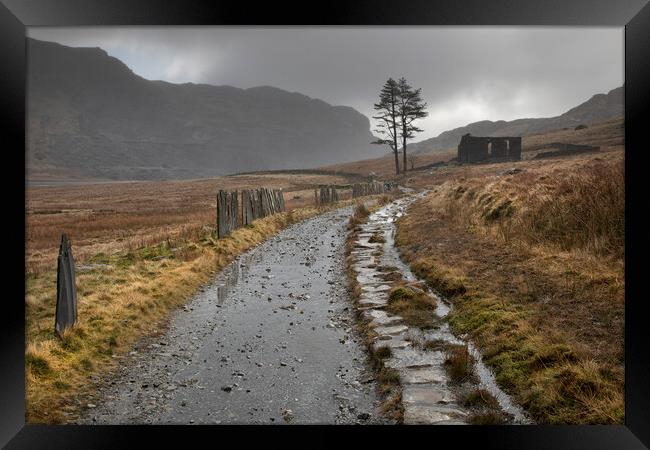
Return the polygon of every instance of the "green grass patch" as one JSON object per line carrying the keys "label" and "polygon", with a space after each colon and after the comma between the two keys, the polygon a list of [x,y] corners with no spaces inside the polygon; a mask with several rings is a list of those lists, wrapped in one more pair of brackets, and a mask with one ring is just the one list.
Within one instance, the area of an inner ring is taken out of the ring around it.
{"label": "green grass patch", "polygon": [[389,293],[388,303],[386,310],[393,314],[401,316],[409,325],[425,329],[431,328],[436,325],[438,320],[434,313],[436,306],[436,300],[420,289],[412,286],[396,286]]}
{"label": "green grass patch", "polygon": [[411,268],[416,275],[426,281],[431,288],[440,294],[448,298],[452,298],[464,294],[467,290],[465,280],[463,276],[457,275],[450,272],[439,267],[432,258],[419,258],[411,264]]}

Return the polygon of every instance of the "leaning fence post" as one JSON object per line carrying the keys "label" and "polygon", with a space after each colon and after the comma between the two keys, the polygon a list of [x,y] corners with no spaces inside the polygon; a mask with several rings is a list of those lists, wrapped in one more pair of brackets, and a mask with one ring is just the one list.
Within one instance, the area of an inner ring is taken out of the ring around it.
{"label": "leaning fence post", "polygon": [[75,270],[74,259],[71,250],[71,244],[66,235],[62,234],[58,259],[57,278],[57,296],[55,316],[55,332],[61,338],[65,330],[73,326],[77,320],[77,300],[75,280]]}

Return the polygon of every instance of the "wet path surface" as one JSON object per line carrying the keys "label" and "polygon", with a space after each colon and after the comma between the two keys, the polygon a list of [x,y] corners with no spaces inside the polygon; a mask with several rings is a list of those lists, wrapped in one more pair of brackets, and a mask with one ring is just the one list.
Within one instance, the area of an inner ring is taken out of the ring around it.
{"label": "wet path surface", "polygon": [[247,423],[381,423],[373,378],[365,364],[366,355],[360,339],[354,333],[352,307],[345,286],[343,244],[351,208],[343,208],[292,226],[238,258],[184,308],[174,313],[168,331],[129,356],[117,380],[101,392],[102,401],[88,409],[81,423],[127,424],[142,423],[184,424]]}
{"label": "wet path surface", "polygon": [[[444,366],[446,356],[444,352],[427,350],[414,346],[413,342],[435,341],[450,344],[467,344],[470,352],[474,358],[474,370],[479,380],[478,387],[485,389],[496,398],[500,408],[512,418],[514,423],[530,423],[524,413],[496,384],[493,373],[484,365],[480,354],[472,344],[462,341],[452,333],[446,320],[450,307],[442,298],[425,288],[436,300],[437,306],[434,312],[437,324],[433,329],[424,331],[418,328],[406,325],[402,317],[384,311],[387,304],[390,287],[381,276],[380,267],[396,267],[406,282],[416,282],[420,281],[402,261],[394,245],[395,220],[404,214],[407,208],[416,198],[425,194],[403,197],[375,211],[361,227],[352,255],[353,259],[352,265],[362,292],[359,301],[359,308],[377,334],[373,345],[375,349],[386,346],[391,348],[391,356],[385,361],[385,365],[399,371],[402,387],[402,397],[405,424],[466,424],[471,413],[460,405],[457,393],[451,385]],[[371,241],[371,237],[378,234],[383,237],[382,242]]]}

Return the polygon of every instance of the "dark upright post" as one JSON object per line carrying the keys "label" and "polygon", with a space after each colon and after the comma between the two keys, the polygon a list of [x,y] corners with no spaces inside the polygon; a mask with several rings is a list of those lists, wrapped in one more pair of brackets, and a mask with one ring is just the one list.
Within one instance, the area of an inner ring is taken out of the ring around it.
{"label": "dark upright post", "polygon": [[73,326],[77,320],[77,303],[74,260],[72,255],[70,242],[65,234],[62,234],[60,248],[58,259],[57,282],[57,297],[55,317],[55,331],[60,338],[65,330]]}

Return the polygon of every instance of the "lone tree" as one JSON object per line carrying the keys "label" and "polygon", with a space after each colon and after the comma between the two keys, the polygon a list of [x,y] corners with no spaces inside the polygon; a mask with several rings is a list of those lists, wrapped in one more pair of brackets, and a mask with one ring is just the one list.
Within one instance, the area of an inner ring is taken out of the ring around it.
{"label": "lone tree", "polygon": [[402,139],[403,163],[403,169],[405,173],[407,169],[407,140],[415,137],[415,134],[423,130],[414,125],[414,121],[429,116],[426,110],[427,104],[423,100],[421,96],[421,88],[415,89],[410,86],[403,76],[397,83],[398,93],[398,102],[397,106],[398,120],[400,125],[399,133]]}
{"label": "lone tree", "polygon": [[399,115],[398,111],[399,99],[399,90],[398,83],[390,77],[382,87],[379,97],[379,102],[373,105],[378,114],[372,117],[378,121],[377,129],[373,130],[377,133],[385,137],[372,142],[374,144],[383,145],[388,144],[394,153],[396,174],[400,174],[398,151]]}

